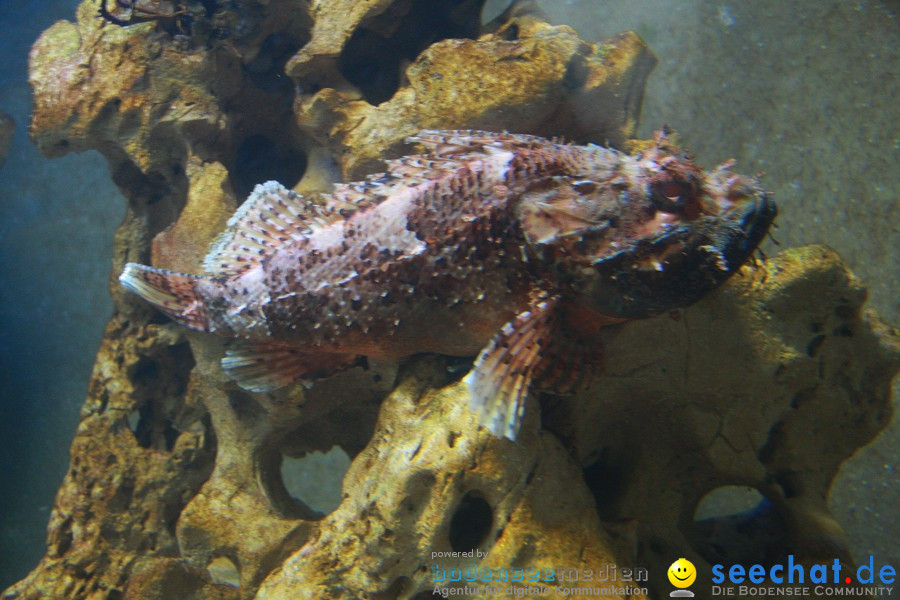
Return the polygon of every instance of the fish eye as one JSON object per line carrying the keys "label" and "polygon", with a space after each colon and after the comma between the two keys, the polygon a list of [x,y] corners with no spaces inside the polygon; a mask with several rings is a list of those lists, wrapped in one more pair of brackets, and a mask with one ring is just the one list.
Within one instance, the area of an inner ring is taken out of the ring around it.
{"label": "fish eye", "polygon": [[653,184],[651,190],[651,200],[658,210],[669,213],[678,213],[683,211],[686,206],[696,200],[697,191],[693,182],[674,179],[666,179]]}

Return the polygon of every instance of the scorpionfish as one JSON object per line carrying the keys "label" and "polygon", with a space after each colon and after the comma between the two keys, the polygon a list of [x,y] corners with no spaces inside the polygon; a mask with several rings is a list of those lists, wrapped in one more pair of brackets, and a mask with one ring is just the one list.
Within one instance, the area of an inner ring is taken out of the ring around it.
{"label": "scorpionfish", "polygon": [[221,362],[224,369],[243,389],[267,392],[299,380],[313,380],[357,364],[364,357],[392,360],[423,352],[478,357],[464,380],[480,423],[496,435],[516,439],[529,389],[571,392],[601,363],[597,329],[612,323],[651,316],[692,304],[724,281],[751,257],[776,216],[776,206],[756,180],[730,172],[730,162],[705,172],[660,132],[646,148],[632,155],[596,145],[575,145],[528,135],[471,131],[427,131],[408,139],[423,146],[425,152],[389,161],[386,171],[354,183],[336,185],[332,193],[308,199],[274,182],[259,184],[234,215],[204,261],[205,275],[190,275],[129,263],[120,277],[122,284],[186,327],[234,338]]}

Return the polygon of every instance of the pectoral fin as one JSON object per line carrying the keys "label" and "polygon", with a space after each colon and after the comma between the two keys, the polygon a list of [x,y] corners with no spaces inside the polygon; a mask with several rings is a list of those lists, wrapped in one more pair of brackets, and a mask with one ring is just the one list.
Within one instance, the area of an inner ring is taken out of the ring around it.
{"label": "pectoral fin", "polygon": [[552,337],[558,298],[542,295],[534,300],[529,309],[519,314],[501,330],[477,358],[473,369],[464,379],[470,391],[472,410],[479,415],[480,423],[496,435],[515,440],[520,426],[528,390],[542,360],[543,350]]}
{"label": "pectoral fin", "polygon": [[241,340],[234,343],[228,349],[221,363],[223,368],[242,388],[255,392],[268,392],[288,385],[302,379],[318,379],[358,364],[360,357],[348,354],[303,352],[294,347],[268,342],[257,342]]}

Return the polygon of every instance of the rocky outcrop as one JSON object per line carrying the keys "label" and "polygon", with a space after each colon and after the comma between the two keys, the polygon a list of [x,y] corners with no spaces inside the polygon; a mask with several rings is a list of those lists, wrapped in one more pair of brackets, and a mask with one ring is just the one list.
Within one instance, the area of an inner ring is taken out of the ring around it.
{"label": "rocky outcrop", "polygon": [[[7,598],[426,598],[458,569],[555,571],[555,585],[596,588],[598,581],[572,580],[571,572],[619,573],[610,597],[642,596],[641,588],[665,590],[665,571],[674,558],[685,555],[700,567],[764,541],[771,553],[789,549],[804,562],[826,555],[849,559],[841,528],[829,515],[823,500],[839,463],[875,436],[891,415],[889,382],[900,360],[895,334],[864,310],[865,292],[832,251],[813,246],[789,251],[741,274],[691,309],[605,329],[606,368],[590,389],[573,398],[532,397],[518,443],[498,439],[477,428],[460,379],[468,363],[435,355],[350,370],[307,389],[300,386],[271,395],[247,393],[228,381],[217,364],[223,350],[218,340],[180,330],[136,298],[111,285],[117,308],[105,334],[72,448],[72,462],[52,511],[46,555],[29,576],[5,592]],[[124,27],[97,18],[93,1],[78,8],[78,23],[57,22],[36,42],[30,59],[36,105],[30,134],[46,155],[97,148],[130,205],[116,239],[115,275],[128,260],[197,273],[207,247],[254,184],[271,178],[308,193],[376,169],[385,157],[402,152],[404,137],[424,127],[482,127],[622,144],[632,137],[652,56],[633,33],[589,45],[567,27],[552,27],[517,4],[482,31],[477,1],[428,3],[401,1],[270,2],[179,3],[180,13]],[[339,506],[325,515],[288,491],[280,464],[335,446],[352,458]],[[727,485],[753,486],[768,501],[755,512],[725,520],[693,520],[703,496]],[[433,555],[471,550],[477,557]],[[623,581],[623,568],[641,581]]]}

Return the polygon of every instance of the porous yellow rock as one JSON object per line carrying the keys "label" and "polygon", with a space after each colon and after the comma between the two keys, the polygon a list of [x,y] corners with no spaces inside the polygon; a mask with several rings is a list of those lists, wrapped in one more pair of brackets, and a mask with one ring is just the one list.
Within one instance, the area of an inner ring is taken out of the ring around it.
{"label": "porous yellow rock", "polygon": [[[696,505],[708,491],[733,483],[755,487],[769,500],[768,521],[749,521],[745,531],[765,533],[770,552],[791,551],[805,562],[827,552],[849,559],[840,528],[823,503],[838,464],[877,434],[891,415],[889,384],[899,362],[895,333],[863,310],[864,291],[830,250],[812,247],[788,251],[756,268],[746,268],[719,291],[690,309],[605,330],[606,368],[590,389],[573,398],[531,397],[518,442],[493,438],[476,427],[460,378],[468,366],[458,360],[431,356],[349,370],[306,389],[299,386],[273,394],[249,394],[228,380],[219,365],[224,346],[214,337],[183,332],[112,281],[116,311],[106,331],[72,449],[72,461],[51,513],[47,554],[28,576],[6,591],[4,598],[245,598],[426,598],[455,569],[554,569],[556,585],[607,588],[606,597],[665,596],[664,570],[679,555],[705,566],[723,550],[752,540],[722,535],[723,522],[692,520]],[[207,247],[252,184],[273,177],[307,192],[375,169],[420,127],[483,127],[623,144],[634,131],[645,78],[655,59],[633,33],[592,45],[521,10],[510,10],[487,28],[480,28],[479,1],[456,3],[428,30],[411,2],[337,0],[300,6],[292,0],[217,4],[213,16],[196,13],[191,23],[152,23],[123,27],[99,20],[92,0],[78,8],[78,23],[56,23],[35,43],[29,67],[36,101],[30,134],[46,155],[97,148],[130,205],[116,237],[113,275],[129,260],[197,272]],[[338,508],[323,516],[287,492],[280,463],[337,445],[352,459]],[[380,47],[377,78],[366,80],[366,49]],[[598,574],[594,580],[570,581],[573,569]],[[432,552],[478,551],[477,557],[445,557]],[[623,569],[650,580],[622,581]],[[598,578],[616,572],[618,582]]]}
{"label": "porous yellow rock", "polygon": [[199,159],[188,160],[189,191],[187,201],[176,222],[154,238],[151,250],[151,262],[160,267],[183,272],[202,272],[204,259],[210,246],[226,226],[236,207],[225,167],[219,163],[202,163]]}
{"label": "porous yellow rock", "polygon": [[586,44],[570,27],[549,25],[528,15],[511,20],[498,31],[476,39],[447,39],[429,46],[405,70],[406,85],[385,102],[375,106],[353,94],[329,87],[310,97],[299,96],[295,110],[299,127],[308,131],[340,159],[345,175],[352,180],[376,169],[386,155],[398,155],[406,137],[428,128],[470,128],[533,133],[550,137],[561,136],[579,141],[602,140],[618,146],[634,134],[642,95],[628,90],[642,90],[645,79],[656,61],[639,37],[629,32],[600,44]]}

